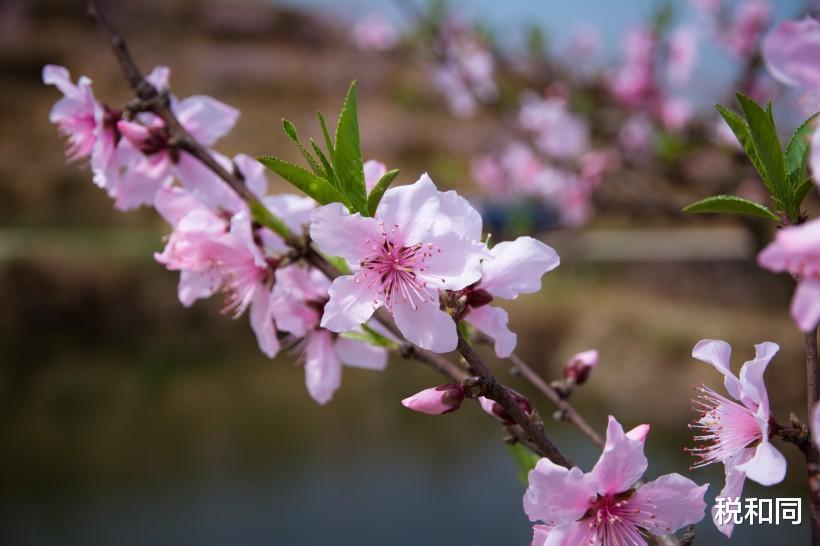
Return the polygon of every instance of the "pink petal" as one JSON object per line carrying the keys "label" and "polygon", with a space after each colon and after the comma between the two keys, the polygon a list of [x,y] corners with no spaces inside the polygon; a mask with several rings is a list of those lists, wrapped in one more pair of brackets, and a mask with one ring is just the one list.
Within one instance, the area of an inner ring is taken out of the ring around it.
{"label": "pink petal", "polygon": [[435,185],[426,173],[419,180],[412,184],[388,189],[380,202],[375,215],[377,220],[383,222],[385,229],[397,245],[409,246],[419,243],[425,243],[430,236],[439,210],[439,193]]}
{"label": "pink petal", "polygon": [[241,173],[245,184],[257,198],[263,198],[267,194],[268,186],[268,181],[265,173],[266,169],[261,163],[251,156],[244,154],[239,154],[233,157],[233,162]]}
{"label": "pink petal", "polygon": [[167,90],[169,88],[170,70],[167,66],[157,66],[144,78],[159,91]]}
{"label": "pink petal", "polygon": [[212,296],[219,290],[222,285],[222,278],[220,273],[215,270],[206,270],[201,272],[188,270],[182,270],[180,273],[180,278],[178,286],[178,297],[183,306],[190,307],[196,300],[208,298]]}
{"label": "pink petal", "polygon": [[742,394],[742,387],[740,381],[731,371],[731,346],[723,340],[715,340],[705,339],[698,342],[693,349],[692,357],[706,363],[713,365],[724,377],[724,384],[728,393],[737,400],[741,400]]}
{"label": "pink petal", "polygon": [[326,331],[318,330],[308,334],[305,340],[305,376],[307,389],[311,397],[318,403],[323,405],[327,403],[341,384],[341,363],[338,359],[333,349],[332,335]]}
{"label": "pink petal", "polygon": [[629,489],[635,482],[641,478],[647,467],[647,460],[643,451],[643,443],[627,437],[621,425],[610,415],[608,425],[605,447],[602,454],[590,473],[590,477],[594,480],[599,494],[603,495],[620,493]]}
{"label": "pink petal", "polygon": [[543,546],[612,546],[611,544],[598,541],[599,537],[595,535],[594,528],[585,521],[576,521],[553,527],[550,531]]}
{"label": "pink petal", "polygon": [[282,219],[290,230],[298,234],[303,232],[310,223],[311,213],[317,208],[317,203],[312,199],[308,197],[291,194],[278,194],[264,197],[262,201],[265,206],[279,218]]}
{"label": "pink petal", "polygon": [[455,322],[451,316],[440,309],[438,300],[432,302],[426,301],[420,303],[414,308],[405,302],[395,302],[392,311],[397,326],[407,340],[422,348],[439,353],[444,353],[454,351],[457,345],[457,335]]}
{"label": "pink petal", "polygon": [[[245,204],[239,197],[224,181],[197,159],[183,151],[174,167],[174,172],[185,188],[204,204],[213,211],[224,211],[230,213],[234,213],[246,208]],[[213,156],[223,167],[230,168],[230,159],[212,151]]]}
{"label": "pink petal", "polygon": [[769,442],[765,437],[754,450],[754,454],[747,462],[737,465],[737,469],[745,474],[747,478],[757,482],[765,486],[773,485],[779,483],[784,479],[786,471],[786,461],[782,454]]}
{"label": "pink petal", "polygon": [[369,193],[387,171],[386,166],[381,162],[374,160],[369,160],[363,164],[365,180],[366,191]]}
{"label": "pink petal", "polygon": [[807,279],[799,282],[794,294],[791,305],[791,315],[801,330],[805,332],[811,331],[820,321],[820,279]]}
{"label": "pink petal", "polygon": [[430,287],[438,289],[460,290],[474,283],[480,279],[482,274],[482,258],[486,256],[483,244],[461,238],[452,232],[435,236],[427,240],[432,254],[424,262],[424,270],[417,271],[417,276],[427,282]]}
{"label": "pink petal", "polygon": [[347,366],[378,371],[384,370],[387,364],[387,352],[385,348],[376,346],[366,342],[343,337],[339,337],[336,341],[334,346],[337,356],[341,362]]}
{"label": "pink petal", "polygon": [[483,266],[483,274],[480,286],[495,296],[508,299],[515,299],[520,294],[532,293],[541,290],[541,276],[559,265],[560,260],[554,249],[537,240],[530,237],[520,237],[514,241],[498,243],[491,250],[492,258],[485,260]]}
{"label": "pink petal", "polygon": [[176,227],[185,216],[190,212],[195,209],[203,207],[200,201],[195,198],[191,193],[179,187],[161,188],[155,195],[154,206],[160,214],[172,227]]}
{"label": "pink petal", "polygon": [[200,143],[206,146],[210,146],[230,131],[240,115],[238,110],[210,97],[204,96],[192,96],[180,101],[176,108],[176,112],[180,122]]}
{"label": "pink petal", "polygon": [[329,289],[329,301],[325,306],[320,326],[334,332],[341,332],[353,330],[368,320],[379,305],[378,294],[378,286],[372,286],[367,283],[356,281],[352,275],[345,275],[334,280]]}
{"label": "pink petal", "polygon": [[657,536],[670,534],[685,526],[697,523],[702,520],[705,514],[706,504],[703,499],[709,484],[699,486],[689,479],[677,474],[668,474],[661,477],[640,487],[628,502],[630,507],[639,511],[637,524],[648,531]]}
{"label": "pink petal", "polygon": [[647,436],[650,430],[650,424],[643,424],[635,427],[626,433],[626,436],[630,439],[644,444]]}
{"label": "pink petal", "polygon": [[115,207],[120,210],[130,210],[140,206],[153,204],[157,191],[162,188],[170,186],[172,179],[170,172],[170,162],[166,156],[160,155],[154,158],[144,158],[134,165],[130,166],[126,172],[121,176],[117,185],[110,191],[115,200]]}
{"label": "pink petal", "polygon": [[744,403],[751,402],[762,406],[766,415],[766,420],[768,420],[769,404],[767,392],[763,378],[764,373],[770,361],[780,349],[778,344],[771,342],[764,342],[759,344],[755,345],[755,359],[745,362],[740,371],[739,377],[743,394],[749,400],[744,400]]}
{"label": "pink petal", "polygon": [[250,320],[251,326],[257,338],[257,341],[261,351],[270,358],[275,357],[279,350],[280,346],[271,312],[271,293],[267,290],[260,288],[255,293],[250,305]]}
{"label": "pink petal", "polygon": [[533,533],[532,546],[545,546],[546,541],[552,528],[549,526],[541,524],[537,524],[533,526]]}
{"label": "pink petal", "polygon": [[506,358],[512,353],[516,346],[517,342],[517,338],[516,334],[510,331],[507,325],[509,320],[507,312],[503,309],[499,307],[489,305],[485,305],[481,307],[471,309],[465,320],[474,326],[479,330],[494,340],[495,352],[499,358]]}
{"label": "pink petal", "polygon": [[815,406],[812,412],[811,419],[811,433],[814,440],[815,445],[820,449],[820,403],[814,405]]}
{"label": "pink petal", "polygon": [[[737,465],[742,464],[748,461],[752,454],[752,449],[746,449],[733,459],[725,463],[725,484],[722,490],[718,493],[717,497],[728,498],[737,498],[741,497],[743,487],[746,477],[745,473],[738,469]],[[716,515],[716,506],[712,506],[712,518],[715,525],[721,533],[730,538],[733,532],[734,524],[732,518],[726,523],[719,524]]]}
{"label": "pink petal", "polygon": [[592,505],[597,497],[593,482],[577,467],[566,469],[542,457],[528,476],[529,485],[523,499],[524,511],[532,522],[540,521],[549,525],[561,525],[579,520]]}
{"label": "pink petal", "polygon": [[482,218],[480,214],[468,201],[453,190],[445,192],[439,192],[440,203],[439,212],[434,229],[435,234],[453,233],[470,241],[480,241],[482,236]]}
{"label": "pink petal", "polygon": [[339,256],[356,265],[374,252],[373,248],[382,244],[383,238],[382,230],[377,221],[372,218],[365,218],[358,213],[351,215],[342,203],[333,203],[318,208],[310,214],[310,235],[312,239],[323,253],[333,256]]}
{"label": "pink petal", "polygon": [[767,34],[762,43],[762,53],[768,69],[775,78],[788,85],[801,87],[808,90],[814,90],[820,87],[820,23],[809,17],[799,21],[784,21]]}
{"label": "pink petal", "polygon": [[43,83],[47,85],[53,85],[66,96],[72,98],[76,98],[79,94],[77,87],[71,82],[71,78],[69,70],[63,66],[47,64],[43,67],[42,76]]}

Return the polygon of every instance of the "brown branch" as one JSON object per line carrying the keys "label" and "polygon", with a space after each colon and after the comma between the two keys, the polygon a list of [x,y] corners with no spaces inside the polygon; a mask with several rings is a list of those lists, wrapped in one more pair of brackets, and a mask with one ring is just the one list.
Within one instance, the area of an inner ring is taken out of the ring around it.
{"label": "brown branch", "polygon": [[528,440],[534,444],[542,456],[546,457],[556,464],[569,468],[573,465],[547,437],[544,431],[543,424],[535,411],[529,416],[525,413],[508,392],[497,380],[472,347],[459,332],[458,337],[458,352],[468,363],[469,371],[483,380],[484,384],[483,395],[498,403],[505,411],[526,434]]}
{"label": "brown branch", "polygon": [[[805,449],[807,461],[807,468],[809,492],[809,503],[811,518],[811,534],[813,546],[820,546],[820,498],[817,493],[817,471],[820,458],[816,444],[810,438]],[[807,405],[808,415],[810,420],[814,408],[820,398],[820,382],[818,382],[818,356],[817,327],[805,334],[807,386]]]}
{"label": "brown branch", "polygon": [[570,403],[566,400],[536,372],[524,361],[518,355],[514,353],[510,355],[509,359],[518,373],[559,408],[561,414],[561,418],[571,423],[575,426],[596,445],[603,447],[604,442],[601,437],[574,408]]}

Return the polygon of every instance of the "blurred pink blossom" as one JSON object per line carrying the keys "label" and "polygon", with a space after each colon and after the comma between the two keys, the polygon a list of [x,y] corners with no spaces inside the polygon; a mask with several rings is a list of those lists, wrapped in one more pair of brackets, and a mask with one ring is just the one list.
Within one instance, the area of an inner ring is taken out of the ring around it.
{"label": "blurred pink blossom", "polygon": [[462,386],[457,384],[445,384],[437,387],[426,389],[412,396],[402,400],[402,405],[411,410],[432,415],[440,415],[455,411],[460,407],[464,399],[464,390]]}
{"label": "blurred pink blossom", "polygon": [[691,26],[682,26],[674,31],[669,39],[667,65],[667,79],[674,85],[680,86],[684,85],[689,81],[697,61],[698,43],[698,34],[696,29]]}
{"label": "blurred pink blossom", "polygon": [[369,15],[355,23],[352,33],[353,42],[359,49],[367,51],[385,51],[394,47],[397,43],[399,38],[399,34],[395,27],[385,19],[376,15]]}
{"label": "blurred pink blossom", "polygon": [[759,39],[770,19],[772,8],[770,0],[745,0],[738,3],[728,28],[720,35],[726,49],[738,57],[746,57],[754,53]]}

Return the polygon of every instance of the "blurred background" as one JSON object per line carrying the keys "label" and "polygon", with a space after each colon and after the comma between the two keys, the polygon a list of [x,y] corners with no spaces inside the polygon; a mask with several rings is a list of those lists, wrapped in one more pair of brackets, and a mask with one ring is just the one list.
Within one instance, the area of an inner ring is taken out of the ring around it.
{"label": "blurred background", "polygon": [[[688,473],[692,389],[701,384],[720,385],[716,372],[688,356],[700,338],[722,338],[734,345],[736,365],[752,356],[755,342],[773,340],[782,346],[767,375],[775,417],[785,423],[791,410],[805,418],[802,337],[787,315],[792,282],[757,268],[754,256],[774,230],[762,221],[681,215],[683,205],[723,190],[758,196],[756,175],[721,133],[711,103],[732,104],[732,92],[743,89],[774,100],[775,113],[789,131],[802,116],[801,98],[768,80],[757,53],[759,37],[771,24],[812,10],[797,0],[771,2],[553,2],[454,0],[450,3],[306,0],[301,1],[149,0],[105,3],[143,69],[167,64],[176,95],[208,94],[242,110],[237,127],[216,146],[222,153],[272,154],[299,161],[279,124],[287,116],[303,133],[316,136],[315,110],[335,116],[350,80],[357,79],[364,155],[401,169],[400,183],[412,182],[426,170],[442,188],[456,188],[481,207],[496,239],[534,232],[560,252],[563,265],[545,277],[543,291],[507,304],[522,356],[548,379],[560,376],[562,363],[576,352],[597,347],[601,365],[572,401],[601,433],[609,413],[629,427],[649,421],[649,477],[676,470],[710,486],[710,500],[723,485],[722,468],[714,466]],[[326,407],[317,406],[305,392],[302,369],[288,354],[271,361],[259,352],[245,317],[235,321],[220,313],[220,297],[185,310],[176,299],[177,276],[152,260],[169,229],[152,209],[118,213],[83,165],[69,165],[48,114],[59,93],[41,84],[42,65],[54,62],[93,79],[97,99],[122,106],[130,95],[106,42],[78,0],[4,0],[0,5],[0,426],[0,543],[11,545],[304,545],[529,544],[531,530],[520,504],[524,489],[499,429],[473,406],[438,419],[408,412],[399,400],[441,380],[425,368],[397,359],[382,374],[346,368],[342,387]],[[682,84],[673,90],[654,72],[635,95],[618,87],[619,70],[636,63],[627,38],[634,29],[650,29],[651,64],[658,73],[676,61],[671,44],[678,28],[694,29],[696,61]],[[612,161],[591,175],[581,153],[555,153],[519,117],[524,105],[552,99],[561,106],[557,134],[580,123],[586,150],[601,151]],[[736,544],[780,544],[808,539],[807,525],[743,526],[735,529]],[[804,462],[793,446],[783,445],[790,469],[785,484],[768,489],[747,483],[745,497],[805,496]],[[549,433],[573,460],[588,470],[600,453],[568,424],[548,422]],[[529,394],[545,417],[554,410],[485,350],[500,379]],[[697,528],[697,545],[724,544],[707,517]],[[538,188],[526,186],[520,160],[535,170]],[[746,4],[758,27],[739,29]],[[572,199],[583,201],[571,219],[561,215]],[[289,191],[284,181],[270,177],[272,191]],[[510,146],[530,146],[524,161]]]}

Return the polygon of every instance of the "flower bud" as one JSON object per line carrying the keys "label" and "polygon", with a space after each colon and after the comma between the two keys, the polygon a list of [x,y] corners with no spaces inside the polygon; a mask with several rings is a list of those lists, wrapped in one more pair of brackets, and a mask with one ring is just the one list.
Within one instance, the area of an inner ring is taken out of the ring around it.
{"label": "flower bud", "polygon": [[438,415],[448,413],[457,410],[464,400],[464,391],[462,386],[457,384],[446,384],[437,387],[426,389],[412,396],[402,400],[402,404],[409,409],[415,411],[432,415]]}
{"label": "flower bud", "polygon": [[[483,410],[490,415],[494,417],[506,425],[511,425],[516,424],[514,420],[500,404],[486,397],[479,397],[478,400]],[[528,399],[521,394],[511,389],[504,387],[507,393],[518,405],[523,412],[529,416],[532,412],[532,407]]]}
{"label": "flower bud", "polygon": [[586,382],[592,370],[597,366],[599,354],[597,350],[589,350],[575,355],[564,365],[563,376],[565,380],[574,384],[580,385]]}

